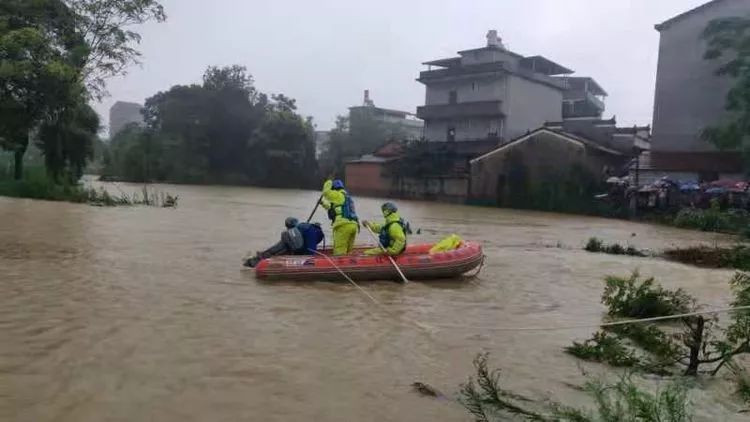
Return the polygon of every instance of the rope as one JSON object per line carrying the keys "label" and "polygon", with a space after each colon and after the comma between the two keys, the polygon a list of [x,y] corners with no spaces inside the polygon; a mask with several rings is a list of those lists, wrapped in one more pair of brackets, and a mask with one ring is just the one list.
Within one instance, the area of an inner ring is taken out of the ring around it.
{"label": "rope", "polygon": [[355,287],[359,290],[375,304],[382,307],[383,305],[372,296],[364,289],[351,279],[344,271],[340,269],[332,259],[328,256],[316,250],[308,249],[318,255],[323,257],[343,276]]}
{"label": "rope", "polygon": [[[654,317],[639,319],[633,319],[597,324],[588,324],[548,327],[481,327],[479,328],[496,331],[552,331],[591,328],[598,328],[649,322],[684,318],[694,316],[710,314],[726,313],[746,310],[750,310],[750,305],[737,307],[723,308],[705,311],[699,311],[674,315]],[[441,328],[461,328],[465,329],[477,327],[469,327],[457,325],[440,325]]]}
{"label": "rope", "polygon": [[479,265],[478,268],[474,274],[467,276],[470,278],[476,278],[480,273],[483,268],[485,262],[486,256],[487,255],[482,255],[482,257]]}
{"label": "rope", "polygon": [[416,321],[394,313],[390,311],[380,302],[373,297],[342,270],[337,265],[330,257],[316,250],[308,249],[312,252],[323,257],[345,278],[361,292],[384,311],[394,317],[410,323],[420,329],[430,333],[431,331],[429,328]]}

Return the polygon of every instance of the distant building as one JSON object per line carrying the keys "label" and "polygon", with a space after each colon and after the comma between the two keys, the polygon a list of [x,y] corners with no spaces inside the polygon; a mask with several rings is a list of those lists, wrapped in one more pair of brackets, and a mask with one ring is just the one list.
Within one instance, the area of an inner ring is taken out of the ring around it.
{"label": "distant building", "polygon": [[502,206],[516,206],[510,199],[524,197],[526,191],[552,185],[564,180],[571,180],[572,171],[579,172],[576,177],[587,176],[591,183],[601,183],[611,176],[630,176],[631,163],[643,152],[650,148],[650,130],[649,126],[617,127],[615,118],[605,120],[596,118],[571,118],[555,122],[547,122],[542,126],[471,160],[469,199],[477,202]]}
{"label": "distant building", "polygon": [[702,181],[710,181],[722,177],[739,177],[742,169],[740,153],[719,151],[709,143],[701,139],[701,132],[708,126],[718,123],[725,114],[726,96],[733,82],[730,78],[714,75],[719,63],[703,59],[707,43],[700,37],[710,21],[719,18],[749,15],[750,11],[750,0],[714,0],[670,19],[654,27],[660,34],[659,55],[654,105],[652,150],[650,156],[643,160],[641,171],[652,179],[667,175],[675,179]]}
{"label": "distant building", "polygon": [[515,138],[541,126],[547,121],[560,121],[564,117],[600,117],[604,109],[603,97],[607,94],[593,79],[585,77],[570,77],[573,71],[541,56],[523,56],[506,49],[496,31],[492,30],[487,33],[487,43],[485,47],[459,51],[458,56],[425,62],[429,69],[421,72],[417,80],[426,86],[426,104],[417,108],[417,116],[425,121],[425,138],[429,141],[472,141],[489,139],[506,140]]}
{"label": "distant building", "polygon": [[143,124],[143,117],[141,113],[143,108],[140,104],[127,102],[118,101],[110,108],[109,115],[109,138],[111,139],[121,130],[127,125],[131,123],[135,123],[141,125]]}
{"label": "distant building", "polygon": [[314,138],[316,153],[316,158],[319,158],[326,150],[330,141],[330,131],[314,131]]}
{"label": "distant building", "polygon": [[366,119],[374,119],[375,121],[389,125],[392,132],[397,133],[402,133],[405,139],[420,139],[423,134],[423,129],[424,123],[413,114],[405,111],[376,107],[369,95],[369,90],[365,90],[362,106],[349,107],[349,118],[350,130],[352,129],[352,125],[356,125]]}

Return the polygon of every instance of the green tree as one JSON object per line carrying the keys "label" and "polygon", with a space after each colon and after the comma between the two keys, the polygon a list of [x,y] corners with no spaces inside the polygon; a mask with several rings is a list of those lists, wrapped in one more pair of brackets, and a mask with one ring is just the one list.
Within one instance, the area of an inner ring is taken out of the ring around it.
{"label": "green tree", "polygon": [[30,134],[41,120],[51,115],[71,98],[78,94],[79,88],[76,82],[76,70],[73,64],[75,56],[72,52],[76,37],[70,26],[71,18],[63,4],[55,0],[41,0],[30,2],[22,0],[8,0],[0,4],[0,147],[14,153],[14,177],[19,180],[23,174],[23,157],[28,147]]}
{"label": "green tree", "polygon": [[744,17],[733,17],[714,20],[709,24],[702,35],[709,45],[703,58],[720,62],[715,74],[722,77],[731,77],[734,83],[726,97],[726,106],[727,116],[720,124],[706,127],[701,136],[723,150],[741,150],[745,155],[746,171],[750,171],[750,18]]}
{"label": "green tree", "polygon": [[157,0],[63,0],[75,17],[74,23],[75,31],[84,40],[77,50],[80,57],[78,62],[80,82],[84,83],[90,94],[96,98],[100,98],[106,95],[105,83],[108,78],[124,74],[129,66],[139,61],[140,53],[135,47],[141,40],[141,35],[132,28],[150,21],[163,22],[166,18],[163,6]]}
{"label": "green tree", "polygon": [[87,104],[82,101],[77,104],[65,108],[53,118],[46,120],[39,129],[37,144],[44,154],[47,171],[55,181],[59,181],[62,175],[69,182],[77,181],[81,176],[88,160],[93,158],[94,141],[98,139],[97,134],[100,127],[99,115]]}

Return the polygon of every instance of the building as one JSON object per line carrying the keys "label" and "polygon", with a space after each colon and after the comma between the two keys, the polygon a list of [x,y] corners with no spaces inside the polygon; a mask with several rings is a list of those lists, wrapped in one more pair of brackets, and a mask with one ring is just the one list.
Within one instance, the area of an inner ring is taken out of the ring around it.
{"label": "building", "polygon": [[506,49],[496,31],[492,30],[487,33],[487,45],[481,48],[459,51],[458,56],[425,62],[429,69],[421,72],[417,80],[426,86],[425,105],[417,108],[417,116],[425,121],[424,136],[429,141],[468,141],[489,139],[506,140],[515,138],[541,126],[547,121],[559,121],[565,116],[600,117],[604,109],[603,97],[607,94],[593,79],[584,77],[570,77],[573,71],[541,56],[523,56]]}
{"label": "building", "polygon": [[523,135],[485,154],[471,160],[471,176],[469,190],[469,198],[472,202],[513,207],[553,208],[564,206],[572,199],[565,196],[570,195],[590,200],[594,194],[585,190],[599,185],[608,177],[616,174],[626,166],[630,158],[629,152],[596,138],[565,131],[565,127],[552,124]]}
{"label": "building", "polygon": [[[421,139],[423,135],[423,129],[424,123],[413,114],[405,111],[377,107],[370,97],[369,90],[365,90],[362,105],[349,108],[349,119],[350,131],[357,134],[358,124],[366,125],[371,122],[375,122],[384,125],[387,131],[404,139],[414,140]],[[364,128],[365,131],[370,128]]]}
{"label": "building", "polygon": [[742,170],[741,158],[738,153],[719,151],[709,143],[701,139],[702,129],[719,122],[724,115],[726,96],[733,82],[729,77],[716,76],[717,62],[704,59],[706,44],[701,36],[710,21],[719,18],[750,15],[750,0],[714,0],[655,26],[660,35],[659,55],[654,105],[652,151],[643,161],[641,171],[651,179],[663,176],[684,180],[709,181],[719,178],[730,178],[739,177]]}
{"label": "building", "polygon": [[121,130],[130,123],[135,123],[139,125],[143,125],[143,117],[141,113],[143,107],[140,104],[127,102],[118,101],[110,108],[109,115],[109,138],[111,139]]}

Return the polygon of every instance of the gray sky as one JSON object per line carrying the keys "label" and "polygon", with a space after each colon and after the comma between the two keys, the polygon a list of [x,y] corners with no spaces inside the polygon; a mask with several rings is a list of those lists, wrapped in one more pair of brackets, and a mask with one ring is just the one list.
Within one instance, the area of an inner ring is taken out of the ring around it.
{"label": "gray sky", "polygon": [[142,66],[133,66],[126,76],[110,80],[108,86],[111,96],[96,106],[106,126],[109,106],[118,100],[139,102],[161,90],[167,90],[173,85],[199,82],[207,65],[244,64],[253,76],[257,89],[269,93],[282,93],[297,99],[301,114],[313,116],[319,130],[332,127],[336,114],[346,114],[348,106],[361,104],[363,89],[369,89],[377,106],[413,111],[424,101],[424,86],[415,81],[424,61],[451,56],[459,50],[483,46],[487,29],[497,29],[508,49],[524,55],[542,55],[576,71],[578,75],[594,77],[608,92],[606,116],[616,115],[619,124],[651,124],[659,36],[653,25],[706,2],[701,0],[381,0],[374,2],[335,0],[161,0],[169,17],[166,23],[142,26]]}

